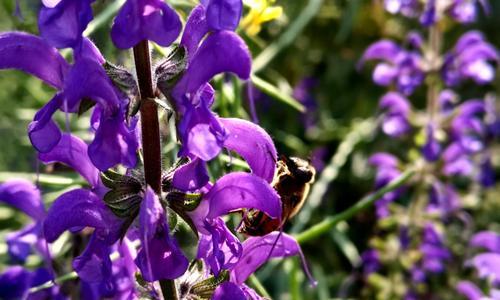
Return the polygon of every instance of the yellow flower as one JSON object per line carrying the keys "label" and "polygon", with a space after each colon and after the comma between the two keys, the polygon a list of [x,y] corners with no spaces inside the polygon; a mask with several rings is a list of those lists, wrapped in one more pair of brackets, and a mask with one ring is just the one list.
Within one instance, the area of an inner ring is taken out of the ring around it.
{"label": "yellow flower", "polygon": [[244,0],[245,4],[250,8],[250,10],[241,23],[242,27],[248,35],[252,36],[256,35],[260,32],[261,28],[261,24],[267,22],[274,20],[278,18],[282,15],[283,10],[281,6],[271,6],[276,0]]}

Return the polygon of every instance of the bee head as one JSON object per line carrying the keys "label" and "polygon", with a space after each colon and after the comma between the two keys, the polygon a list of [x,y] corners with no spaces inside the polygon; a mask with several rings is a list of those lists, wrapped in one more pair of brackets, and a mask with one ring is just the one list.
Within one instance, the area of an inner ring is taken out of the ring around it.
{"label": "bee head", "polygon": [[285,162],[291,174],[298,180],[305,183],[308,183],[314,180],[315,172],[316,174],[314,167],[307,161],[303,159],[295,157],[285,158]]}

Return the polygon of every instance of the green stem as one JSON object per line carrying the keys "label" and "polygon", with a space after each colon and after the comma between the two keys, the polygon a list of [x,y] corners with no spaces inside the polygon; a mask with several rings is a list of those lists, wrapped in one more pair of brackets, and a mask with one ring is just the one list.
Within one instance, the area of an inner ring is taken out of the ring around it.
{"label": "green stem", "polygon": [[327,165],[321,173],[318,179],[312,187],[311,192],[300,213],[297,215],[295,223],[292,228],[292,232],[295,233],[301,231],[307,224],[313,212],[321,203],[330,185],[337,177],[341,168],[342,168],[357,145],[369,137],[377,127],[375,121],[372,119],[366,119],[359,123],[354,125],[352,130],[345,137],[337,149],[336,153],[332,157]]}
{"label": "green stem", "polygon": [[253,75],[251,78],[252,83],[260,90],[266,94],[279,101],[290,106],[300,112],[305,112],[305,107],[297,100],[281,91],[276,87],[272,84],[266,81],[259,77]]}
{"label": "green stem", "polygon": [[368,208],[376,201],[386,194],[398,188],[409,180],[414,176],[415,172],[414,170],[407,170],[401,175],[379,190],[372,194],[365,197],[345,211],[336,215],[328,217],[321,222],[304,231],[296,236],[297,241],[300,243],[304,243],[314,239],[325,233],[330,231],[335,225],[342,221],[349,219],[358,213]]}
{"label": "green stem", "polygon": [[248,278],[249,282],[262,297],[271,299],[270,298],[272,297],[270,295],[257,277],[253,274]]}

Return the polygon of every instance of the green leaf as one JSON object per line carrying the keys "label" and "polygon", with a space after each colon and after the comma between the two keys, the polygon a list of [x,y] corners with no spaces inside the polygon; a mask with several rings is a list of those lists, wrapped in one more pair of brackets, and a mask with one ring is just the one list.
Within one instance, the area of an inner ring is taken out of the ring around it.
{"label": "green leaf", "polygon": [[272,84],[266,81],[261,78],[254,75],[251,78],[253,84],[260,90],[264,93],[277,100],[291,107],[300,112],[305,112],[306,110],[304,106],[300,102],[289,95],[282,92],[276,87]]}

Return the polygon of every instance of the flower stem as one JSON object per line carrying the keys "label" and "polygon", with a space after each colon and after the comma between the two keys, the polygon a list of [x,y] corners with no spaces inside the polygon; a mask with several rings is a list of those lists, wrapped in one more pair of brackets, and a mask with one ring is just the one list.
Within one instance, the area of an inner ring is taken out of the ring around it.
{"label": "flower stem", "polygon": [[[154,101],[155,95],[155,90],[153,85],[149,45],[147,39],[136,45],[133,50],[141,101],[140,112],[141,117],[142,143],[144,162],[144,174],[146,183],[154,190],[156,194],[160,195],[161,191],[161,176],[162,170],[161,149],[161,145],[159,125],[158,110]],[[174,300],[178,299],[174,280],[160,280],[160,285],[164,299]]]}
{"label": "flower stem", "polygon": [[435,121],[435,116],[439,109],[439,105],[438,101],[440,89],[439,86],[439,71],[441,63],[440,60],[441,45],[442,41],[442,36],[441,32],[439,28],[439,24],[434,24],[429,30],[429,34],[428,41],[429,47],[427,55],[427,59],[429,60],[430,67],[429,74],[429,78],[427,81],[427,110],[431,121]]}
{"label": "flower stem", "polygon": [[384,195],[398,188],[412,178],[415,173],[416,172],[412,169],[405,171],[405,172],[385,186],[374,193],[363,198],[357,203],[346,210],[336,215],[328,217],[321,222],[304,231],[296,236],[297,241],[301,244],[314,239],[332,229],[337,224],[342,221],[349,219],[361,211],[365,210]]}

